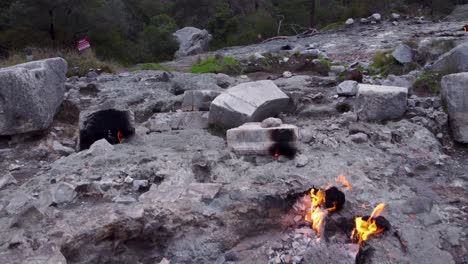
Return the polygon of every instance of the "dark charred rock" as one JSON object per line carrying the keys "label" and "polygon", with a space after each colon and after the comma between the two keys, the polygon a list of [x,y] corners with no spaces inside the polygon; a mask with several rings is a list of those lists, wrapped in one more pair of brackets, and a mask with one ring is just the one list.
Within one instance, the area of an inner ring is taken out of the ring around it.
{"label": "dark charred rock", "polygon": [[325,198],[326,196],[325,207],[328,209],[332,208],[336,206],[336,210],[340,210],[343,206],[344,205],[346,200],[345,198],[345,194],[335,187],[328,188],[330,189],[325,190]]}

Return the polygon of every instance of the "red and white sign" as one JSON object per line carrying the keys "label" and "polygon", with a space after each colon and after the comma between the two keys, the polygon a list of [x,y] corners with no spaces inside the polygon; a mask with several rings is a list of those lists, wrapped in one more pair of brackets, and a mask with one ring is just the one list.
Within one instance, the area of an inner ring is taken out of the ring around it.
{"label": "red and white sign", "polygon": [[80,52],[87,49],[91,47],[90,42],[88,37],[86,37],[81,39],[76,42],[76,47],[78,50]]}

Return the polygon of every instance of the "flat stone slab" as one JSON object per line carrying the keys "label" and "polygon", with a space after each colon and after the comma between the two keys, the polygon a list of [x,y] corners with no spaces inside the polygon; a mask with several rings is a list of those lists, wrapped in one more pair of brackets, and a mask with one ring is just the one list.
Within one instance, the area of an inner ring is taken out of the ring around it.
{"label": "flat stone slab", "polygon": [[454,140],[463,143],[468,143],[468,73],[460,73],[458,74],[452,74],[443,77],[441,82],[442,90],[441,94],[444,104],[447,108],[450,123],[450,127],[453,133]]}
{"label": "flat stone slab", "polygon": [[355,105],[355,110],[359,120],[368,121],[381,121],[397,119],[403,116],[407,108],[408,89],[403,87],[385,86],[372,85],[364,84],[360,84]]}
{"label": "flat stone slab", "polygon": [[262,81],[243,83],[227,90],[213,101],[210,108],[209,122],[226,128],[231,128],[236,127],[248,122],[259,122],[269,117],[273,117],[279,113],[287,111],[289,101],[289,97],[283,92],[271,81]]}
{"label": "flat stone slab", "polygon": [[270,156],[281,155],[291,157],[295,156],[297,148],[297,143],[299,136],[299,131],[297,127],[293,125],[284,124],[277,127],[262,128],[261,123],[255,122],[257,123],[247,123],[237,128],[231,129],[227,131],[227,143],[230,150],[238,154],[245,155],[272,155]]}

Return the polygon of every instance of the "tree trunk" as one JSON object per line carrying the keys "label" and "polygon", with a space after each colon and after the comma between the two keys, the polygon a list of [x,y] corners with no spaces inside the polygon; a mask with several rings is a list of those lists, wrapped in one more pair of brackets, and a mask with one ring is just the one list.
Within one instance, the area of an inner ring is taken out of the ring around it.
{"label": "tree trunk", "polygon": [[316,24],[315,18],[316,4],[316,0],[310,0],[310,28],[315,28]]}

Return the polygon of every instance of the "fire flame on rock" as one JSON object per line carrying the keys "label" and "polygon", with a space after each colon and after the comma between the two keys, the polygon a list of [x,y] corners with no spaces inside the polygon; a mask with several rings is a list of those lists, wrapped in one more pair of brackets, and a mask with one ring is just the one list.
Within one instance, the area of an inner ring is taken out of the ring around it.
{"label": "fire flame on rock", "polygon": [[344,175],[341,175],[337,177],[336,182],[341,183],[345,188],[345,189],[349,191],[351,189],[351,185]]}
{"label": "fire flame on rock", "polygon": [[116,134],[118,144],[121,144],[122,140],[122,136],[123,136],[121,131],[120,130],[117,132],[117,136]]}
{"label": "fire flame on rock", "polygon": [[333,208],[325,209],[321,208],[325,205],[325,194],[324,190],[312,188],[310,192],[311,204],[310,208],[306,214],[305,221],[311,223],[312,229],[316,231],[317,237],[320,237],[324,224],[325,217],[329,214],[328,213],[336,210],[336,204]]}
{"label": "fire flame on rock", "polygon": [[372,235],[378,234],[384,231],[384,228],[380,228],[377,224],[375,218],[379,216],[382,212],[384,210],[385,204],[381,203],[374,209],[370,217],[366,221],[361,217],[355,217],[355,228],[352,233],[351,239],[357,239],[359,246],[365,241]]}

